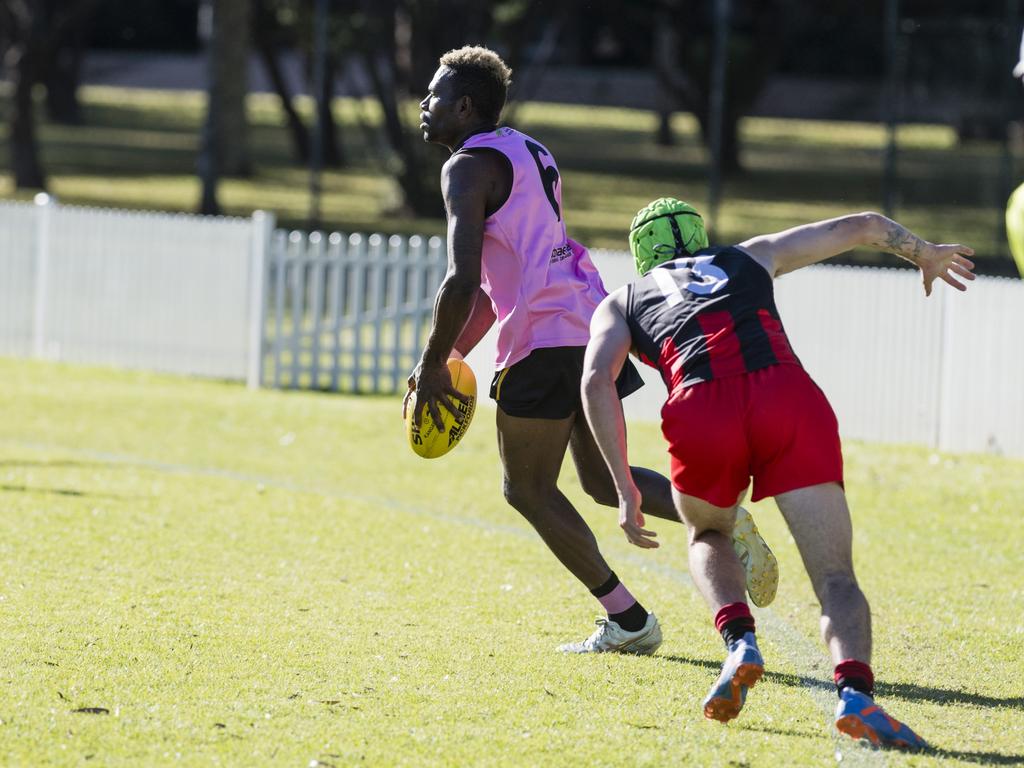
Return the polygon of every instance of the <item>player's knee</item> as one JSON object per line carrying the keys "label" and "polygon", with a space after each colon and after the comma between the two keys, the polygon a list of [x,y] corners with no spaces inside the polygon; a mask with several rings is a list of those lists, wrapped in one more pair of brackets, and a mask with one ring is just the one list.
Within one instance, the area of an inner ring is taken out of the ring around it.
{"label": "player's knee", "polygon": [[709,536],[722,535],[731,538],[735,525],[735,511],[723,509],[709,510],[711,509],[695,510],[692,505],[683,509],[683,519],[687,526],[689,540],[691,545]]}
{"label": "player's knee", "polygon": [[507,503],[519,512],[530,522],[543,505],[543,495],[535,484],[505,478],[503,485],[503,494]]}
{"label": "player's knee", "polygon": [[603,506],[614,507],[618,507],[618,498],[613,483],[609,480],[600,480],[596,481],[591,478],[580,477],[581,486],[585,493],[596,503]]}

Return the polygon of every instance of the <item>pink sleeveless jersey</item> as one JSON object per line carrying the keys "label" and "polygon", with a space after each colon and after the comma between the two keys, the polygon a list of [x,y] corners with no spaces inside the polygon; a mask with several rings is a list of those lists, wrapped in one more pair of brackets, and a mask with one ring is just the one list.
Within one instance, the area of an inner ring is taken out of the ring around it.
{"label": "pink sleeveless jersey", "polygon": [[459,151],[487,148],[499,151],[509,159],[514,174],[510,196],[499,210],[486,219],[482,255],[482,288],[491,300],[498,324],[496,368],[503,369],[523,359],[534,349],[562,346],[583,346],[589,341],[589,322],[597,305],[607,293],[585,247],[567,238],[561,202],[560,178],[553,158],[546,148],[524,134],[503,126],[494,131],[471,136]]}

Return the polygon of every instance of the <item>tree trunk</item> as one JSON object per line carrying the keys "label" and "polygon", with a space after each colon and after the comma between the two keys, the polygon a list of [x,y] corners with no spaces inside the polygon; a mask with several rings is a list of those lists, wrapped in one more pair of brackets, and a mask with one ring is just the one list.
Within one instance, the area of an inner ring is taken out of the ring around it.
{"label": "tree trunk", "polygon": [[[26,32],[21,42],[15,43],[10,54],[13,95],[10,112],[10,166],[12,170],[16,189],[46,189],[46,178],[39,159],[39,150],[36,135],[35,120],[32,93],[38,76],[41,42],[38,29]],[[36,27],[38,23],[33,20],[31,26]]]}
{"label": "tree trunk", "polygon": [[200,146],[197,161],[197,172],[201,185],[200,213],[204,215],[219,215],[221,211],[217,195],[221,164],[221,149],[219,139],[219,130],[223,104],[222,92],[223,88],[222,69],[218,66],[216,49],[218,40],[219,10],[216,0],[206,0],[200,8],[200,23],[206,25],[206,42],[205,47],[207,86],[207,108],[200,134]]}
{"label": "tree trunk", "polygon": [[220,174],[220,153],[218,145],[220,105],[220,81],[214,76],[213,51],[207,50],[209,78],[207,110],[200,137],[200,150],[197,162],[197,170],[201,185],[201,197],[198,213],[205,215],[221,215],[217,192]]}
{"label": "tree trunk", "polygon": [[[88,26],[82,18],[76,23],[65,25],[58,33],[46,72],[46,94],[47,114],[52,121],[66,125],[79,125],[83,123],[78,93],[80,83],[81,67],[84,56]],[[91,10],[91,3],[86,3],[85,14]]]}
{"label": "tree trunk", "polygon": [[254,22],[255,44],[267,74],[278,97],[282,108],[285,114],[296,162],[303,165],[309,163],[310,151],[310,143],[309,132],[295,108],[290,90],[279,63],[273,32],[274,23],[263,2],[256,0]]}
{"label": "tree trunk", "polygon": [[243,177],[251,174],[246,107],[246,97],[248,93],[248,63],[250,44],[250,0],[214,0],[213,41],[214,65],[219,83],[220,107],[216,123],[220,173],[226,176]]}
{"label": "tree trunk", "polygon": [[735,110],[726,109],[723,116],[720,155],[722,174],[734,176],[743,172],[740,155],[739,129],[740,116]]}
{"label": "tree trunk", "polygon": [[323,89],[317,102],[317,119],[322,120],[323,129],[320,136],[321,142],[321,155],[325,167],[337,168],[344,165],[344,158],[338,135],[339,131],[333,114],[332,107],[338,66],[336,58],[331,55],[327,55],[325,63]]}
{"label": "tree trunk", "polygon": [[678,47],[678,38],[673,22],[672,7],[664,6],[657,6],[654,15],[653,65],[656,81],[656,98],[658,121],[658,127],[656,133],[656,143],[661,146],[671,146],[675,143],[671,125],[671,118],[677,102],[674,92],[683,86],[673,81],[679,77],[675,70],[675,60]]}
{"label": "tree trunk", "polygon": [[663,108],[658,110],[658,127],[656,133],[656,143],[660,146],[668,147],[675,145],[675,140],[671,125],[672,112],[668,108]]}
{"label": "tree trunk", "polygon": [[[735,175],[742,172],[743,168],[740,159],[740,147],[738,131],[740,116],[732,105],[727,105],[722,116],[720,154],[721,169],[724,174]],[[704,147],[710,147],[710,114],[705,101],[700,108],[694,110],[694,115],[697,119]]]}
{"label": "tree trunk", "polygon": [[50,120],[56,123],[66,125],[81,125],[83,122],[80,105],[77,94],[80,62],[75,60],[77,56],[72,50],[64,49],[59,54],[48,74],[46,82],[46,98],[47,114]]}
{"label": "tree trunk", "polygon": [[[76,74],[80,59],[84,32],[89,16],[96,8],[96,0],[34,0],[30,2],[0,2],[0,46],[8,45],[7,57],[12,87],[12,99],[9,114],[9,144],[11,156],[10,165],[17,189],[45,189],[46,179],[39,157],[33,99],[33,87],[43,79],[50,80],[59,71],[66,75],[69,69]],[[70,97],[73,103],[69,106],[58,85],[48,97],[55,94],[72,119],[80,117],[73,91]],[[62,58],[62,45],[75,42],[70,60]],[[66,79],[77,86],[76,77]]]}

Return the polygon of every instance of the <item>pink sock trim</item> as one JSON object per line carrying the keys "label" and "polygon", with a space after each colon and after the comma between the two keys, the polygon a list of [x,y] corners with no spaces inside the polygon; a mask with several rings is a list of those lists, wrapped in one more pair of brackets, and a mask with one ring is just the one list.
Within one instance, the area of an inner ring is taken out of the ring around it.
{"label": "pink sock trim", "polygon": [[602,605],[609,614],[620,613],[628,609],[637,602],[637,601],[621,582],[611,592],[604,596],[597,598]]}

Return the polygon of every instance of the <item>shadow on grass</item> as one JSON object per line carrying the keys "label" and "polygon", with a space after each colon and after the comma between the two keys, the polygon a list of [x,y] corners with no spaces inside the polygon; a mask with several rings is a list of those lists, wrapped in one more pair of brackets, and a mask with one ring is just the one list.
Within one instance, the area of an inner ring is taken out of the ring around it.
{"label": "shadow on grass", "polygon": [[776,735],[811,739],[819,739],[823,736],[820,730],[799,730],[758,725],[746,725],[741,722],[739,725],[740,730],[765,733]]}
{"label": "shadow on grass", "polygon": [[947,758],[984,765],[1024,765],[1024,754],[1007,754],[992,752],[977,752],[950,750],[938,748],[930,748],[917,753],[939,758]]}
{"label": "shadow on grass", "polygon": [[[1021,765],[1024,761],[1024,755],[993,752],[976,752],[944,749],[933,747],[911,753],[919,755],[956,760],[982,765]],[[783,736],[811,739],[820,739],[823,735],[821,731],[798,730],[755,725],[740,725],[741,730]],[[883,753],[888,750],[872,746],[865,741],[860,743],[865,750]]]}
{"label": "shadow on grass", "polygon": [[881,682],[876,685],[876,692],[883,697],[900,698],[911,701],[925,701],[933,703],[965,704],[991,708],[1009,707],[1024,710],[1024,696],[1002,698],[967,692],[920,686],[914,684]]}
{"label": "shadow on grass", "polygon": [[[893,684],[879,684],[876,689],[878,696],[933,703],[970,704],[976,706],[996,708],[1005,707],[1024,708],[1024,697],[1001,698],[944,689],[897,683]],[[1024,755],[993,752],[977,752],[931,747],[918,753],[935,757],[952,759],[984,765],[1024,765]],[[762,679],[793,687],[806,687],[818,690],[833,691],[833,685],[823,680],[796,675],[766,671]],[[742,725],[745,730],[805,738],[819,738],[821,734],[808,731],[800,731],[756,725]],[[719,672],[720,662],[681,656],[663,655],[658,658]]]}
{"label": "shadow on grass", "polygon": [[26,493],[86,498],[126,499],[130,497],[114,494],[95,493],[63,488],[34,488],[23,485],[7,484],[0,484],[0,493]]}
{"label": "shadow on grass", "polygon": [[[876,686],[876,694],[883,699],[890,698],[941,704],[963,704],[991,708],[1000,708],[1004,707],[1024,709],[1024,696],[1004,698],[953,690],[902,683],[889,683],[879,682]],[[825,680],[792,674],[766,671],[763,679],[793,687],[806,687],[818,690],[834,691],[833,683]],[[665,655],[659,657],[667,660],[708,669],[716,672],[720,671],[721,662],[678,656]]]}

